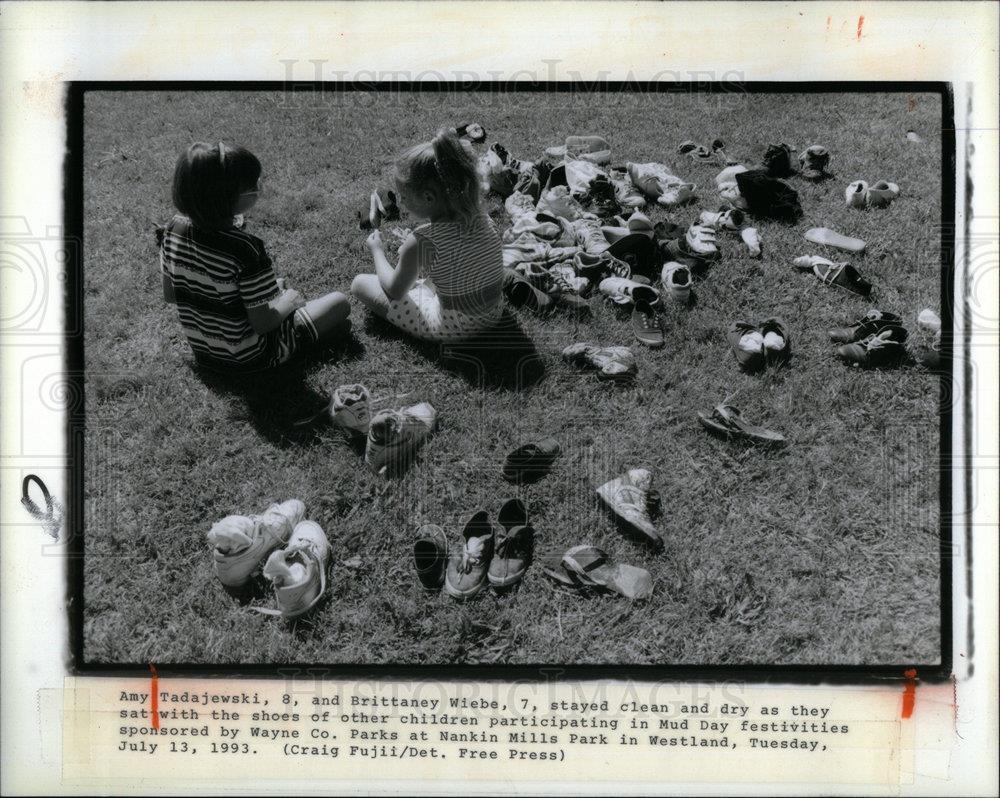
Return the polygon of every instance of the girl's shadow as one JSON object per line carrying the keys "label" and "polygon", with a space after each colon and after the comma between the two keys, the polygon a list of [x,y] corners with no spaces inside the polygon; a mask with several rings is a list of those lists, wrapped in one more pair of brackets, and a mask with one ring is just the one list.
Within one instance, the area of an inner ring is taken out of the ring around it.
{"label": "girl's shadow", "polygon": [[365,331],[377,338],[400,340],[416,352],[451,372],[460,376],[473,386],[496,390],[524,390],[538,383],[545,376],[545,366],[531,338],[526,334],[515,316],[507,310],[499,326],[460,343],[426,342],[407,336],[388,322],[372,314],[368,314]]}

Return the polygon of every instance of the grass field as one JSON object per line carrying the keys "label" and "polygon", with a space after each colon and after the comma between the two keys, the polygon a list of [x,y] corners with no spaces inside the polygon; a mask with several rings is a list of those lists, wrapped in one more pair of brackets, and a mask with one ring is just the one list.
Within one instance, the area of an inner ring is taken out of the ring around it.
{"label": "grass field", "polygon": [[[936,95],[367,94],[351,96],[267,93],[91,92],[85,100],[85,305],[88,432],[84,656],[94,662],[870,664],[939,660],[938,378],[912,367],[865,373],[837,362],[825,331],[870,306],[793,269],[792,257],[821,250],[801,238],[807,227],[825,225],[868,241],[867,254],[854,262],[875,285],[878,306],[901,313],[912,333],[919,309],[939,306],[940,102]],[[170,217],[170,180],[175,157],[190,141],[226,139],[251,147],[265,165],[266,193],[248,218],[248,228],[266,241],[277,271],[308,296],[349,286],[352,276],[371,267],[354,215],[373,187],[389,178],[395,153],[442,125],[477,119],[518,157],[533,158],[569,133],[602,133],[612,144],[614,161],[664,161],[699,186],[697,203],[661,217],[688,223],[716,203],[713,168],[674,155],[679,141],[724,139],[729,154],[752,166],[770,142],[828,146],[836,178],[816,186],[791,177],[806,214],[796,226],[760,222],[764,259],[748,260],[737,237],[722,240],[723,258],[698,288],[695,307],[669,306],[667,348],[649,351],[633,341],[626,317],[593,298],[594,320],[519,318],[538,355],[519,376],[506,353],[482,353],[480,365],[408,342],[354,306],[354,339],[337,352],[271,378],[231,384],[196,373],[175,313],[162,299],[152,228]],[[485,594],[466,606],[419,590],[409,555],[415,528],[437,522],[457,541],[465,516],[521,494],[533,515],[539,554],[587,541],[653,574],[655,595],[642,605],[607,596],[584,598],[558,591],[535,566],[514,595]],[[334,552],[329,601],[295,625],[249,613],[217,585],[204,537],[212,521],[231,513],[251,513],[288,497],[300,497],[331,538]],[[331,428],[307,437],[290,433],[291,421],[316,408],[335,385],[359,381],[396,406],[426,400],[439,410],[440,427],[406,475],[388,481],[365,470],[359,450]],[[654,469],[667,545],[660,554],[621,534],[596,503],[593,487],[639,464]],[[752,377],[740,373],[724,336],[730,321],[781,315],[790,327],[794,356],[789,368]],[[607,386],[560,363],[559,350],[577,339],[633,346],[641,371],[634,387]],[[776,454],[707,437],[695,415],[727,397],[757,422],[783,431],[791,443]],[[550,435],[560,439],[565,453],[548,479],[519,491],[500,479],[503,456],[521,442]],[[844,207],[843,188],[855,178],[896,181],[903,195],[886,211],[857,212]],[[912,127],[925,143],[906,141]]]}

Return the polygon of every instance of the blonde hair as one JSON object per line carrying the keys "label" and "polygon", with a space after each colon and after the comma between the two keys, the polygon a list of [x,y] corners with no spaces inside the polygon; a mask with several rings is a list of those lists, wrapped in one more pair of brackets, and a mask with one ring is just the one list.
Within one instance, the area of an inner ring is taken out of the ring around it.
{"label": "blonde hair", "polygon": [[415,145],[404,152],[396,161],[396,180],[399,185],[418,191],[430,189],[435,192],[451,217],[469,222],[481,213],[481,194],[475,159],[472,154],[461,142],[454,130],[441,129],[431,141]]}

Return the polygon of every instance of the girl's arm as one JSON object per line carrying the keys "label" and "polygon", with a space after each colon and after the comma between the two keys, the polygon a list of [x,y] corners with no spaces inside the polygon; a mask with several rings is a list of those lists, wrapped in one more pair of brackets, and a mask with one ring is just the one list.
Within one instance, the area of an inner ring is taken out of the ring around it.
{"label": "girl's arm", "polygon": [[380,234],[376,230],[369,238],[367,242],[373,256],[376,274],[383,290],[389,299],[394,301],[403,298],[416,281],[422,263],[429,261],[433,251],[429,243],[411,234],[401,246],[399,252],[399,262],[395,268],[390,264],[383,249]]}

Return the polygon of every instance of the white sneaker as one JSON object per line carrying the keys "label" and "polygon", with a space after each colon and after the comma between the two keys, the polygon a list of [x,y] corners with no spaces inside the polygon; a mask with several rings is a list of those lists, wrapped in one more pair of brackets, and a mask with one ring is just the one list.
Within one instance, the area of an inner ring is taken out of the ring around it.
{"label": "white sneaker", "polygon": [[647,507],[648,497],[652,479],[650,471],[639,468],[630,470],[625,474],[598,487],[596,491],[603,502],[615,515],[643,533],[650,541],[659,546],[663,544],[663,538],[651,522]]}
{"label": "white sneaker", "polygon": [[917,317],[917,325],[923,330],[937,334],[940,334],[942,323],[941,319],[937,313],[929,308],[922,309]]}
{"label": "white sneaker", "polygon": [[674,300],[685,305],[689,302],[692,283],[691,273],[689,268],[679,263],[673,262],[666,262],[663,267],[661,274],[661,281],[665,289]]}
{"label": "white sneaker", "polygon": [[754,228],[746,228],[741,231],[741,237],[748,249],[751,257],[758,258],[761,256],[761,246],[758,231]]}
{"label": "white sneaker", "polygon": [[249,516],[228,516],[213,524],[206,537],[213,550],[213,557],[216,574],[223,585],[234,588],[243,586],[264,559],[275,549],[288,540],[294,527],[304,517],[305,505],[295,498],[279,504],[273,504],[261,515]]}
{"label": "white sneaker", "polygon": [[868,185],[866,181],[862,180],[858,180],[849,184],[845,191],[845,201],[848,207],[856,209],[862,209],[866,207],[868,200]]}
{"label": "white sneaker", "polygon": [[688,249],[692,252],[703,257],[711,257],[719,254],[715,230],[708,226],[696,224],[691,226],[686,233],[685,238]]}
{"label": "white sneaker", "polygon": [[262,614],[292,618],[300,616],[312,609],[321,600],[326,589],[326,573],[331,551],[329,542],[321,527],[312,520],[304,520],[296,525],[286,547],[275,551],[271,554],[263,568],[263,574],[271,581],[274,588],[278,609],[251,608]]}
{"label": "white sneaker", "polygon": [[733,231],[738,231],[743,220],[744,216],[742,211],[738,209],[728,209],[728,210],[716,212],[706,211],[702,211],[700,215],[700,224],[718,230],[722,229]]}
{"label": "white sneaker", "polygon": [[899,194],[899,189],[898,185],[883,180],[875,183],[869,186],[867,196],[867,203],[869,207],[880,208],[887,207]]}
{"label": "white sneaker", "polygon": [[651,286],[636,282],[632,280],[620,277],[608,277],[599,282],[599,291],[614,303],[624,305],[639,301],[643,301],[655,306],[659,299],[659,292]]}
{"label": "white sneaker", "polygon": [[331,420],[335,425],[347,430],[364,434],[368,432],[370,421],[370,396],[366,387],[361,384],[350,384],[340,386],[334,390],[328,410]]}
{"label": "white sneaker", "polygon": [[365,462],[374,472],[379,473],[384,469],[404,463],[432,432],[436,422],[436,411],[429,403],[422,403],[400,410],[383,410],[374,417],[370,425],[365,455]]}
{"label": "white sneaker", "polygon": [[580,218],[583,214],[583,209],[571,195],[567,186],[554,186],[553,188],[543,191],[537,205],[537,211],[551,216],[564,218],[573,221]]}

